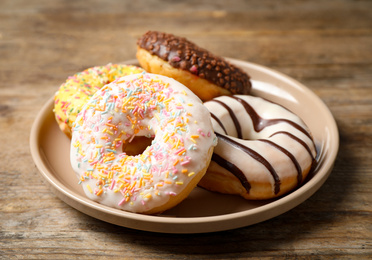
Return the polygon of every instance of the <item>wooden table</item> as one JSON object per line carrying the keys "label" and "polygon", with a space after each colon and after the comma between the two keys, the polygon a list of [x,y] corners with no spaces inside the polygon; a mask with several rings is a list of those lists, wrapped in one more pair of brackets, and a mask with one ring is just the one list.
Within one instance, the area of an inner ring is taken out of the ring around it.
{"label": "wooden table", "polygon": [[[0,4],[0,252],[0,258],[67,259],[92,259],[98,257],[110,259],[128,258],[209,259],[243,258],[276,259],[363,259],[372,258],[372,21],[372,2],[366,0],[306,1],[181,1],[176,3],[169,1],[52,1],[2,0]],[[31,126],[37,113],[66,77],[86,68],[135,58],[136,39],[149,29],[168,32],[183,36],[219,55],[254,62],[283,72],[305,84],[327,104],[336,119],[340,133],[340,149],[333,172],[321,189],[301,205],[280,216],[252,226],[222,232],[192,235],[161,234],[134,230],[109,224],[88,216],[72,208],[57,198],[43,181],[34,164],[29,151],[29,138]]]}

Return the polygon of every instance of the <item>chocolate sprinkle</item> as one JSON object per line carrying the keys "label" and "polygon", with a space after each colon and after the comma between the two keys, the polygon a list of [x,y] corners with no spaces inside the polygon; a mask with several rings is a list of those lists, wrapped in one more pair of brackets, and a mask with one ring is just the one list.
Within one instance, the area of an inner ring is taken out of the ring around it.
{"label": "chocolate sprinkle", "polygon": [[182,69],[209,81],[220,87],[227,89],[233,94],[249,94],[251,87],[250,77],[243,71],[240,68],[236,67],[220,57],[214,55],[208,51],[199,47],[185,38],[179,37],[173,35],[155,31],[149,31],[139,39],[137,43],[140,48],[147,50],[150,54],[155,55],[167,62],[175,68]]}

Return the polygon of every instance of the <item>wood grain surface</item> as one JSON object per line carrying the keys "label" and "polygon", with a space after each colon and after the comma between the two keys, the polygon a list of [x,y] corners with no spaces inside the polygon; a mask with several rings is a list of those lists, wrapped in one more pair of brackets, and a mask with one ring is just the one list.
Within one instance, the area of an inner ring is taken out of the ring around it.
{"label": "wood grain surface", "polygon": [[[226,1],[222,0],[198,1],[138,0],[134,1],[0,0],[0,253],[0,259],[158,259],[233,259],[237,258],[278,259],[372,259],[372,2],[365,0],[305,1],[299,0],[277,1]],[[168,32],[183,36],[219,55],[254,62],[282,72],[304,83],[323,100],[333,113],[340,131],[340,149],[332,174],[323,186],[309,199],[289,212],[259,224],[229,231],[192,235],[176,235],[153,233],[115,226],[88,216],[72,208],[57,198],[43,181],[30,155],[29,144],[30,129],[37,113],[68,76],[89,67],[136,58],[136,39],[149,29]]]}

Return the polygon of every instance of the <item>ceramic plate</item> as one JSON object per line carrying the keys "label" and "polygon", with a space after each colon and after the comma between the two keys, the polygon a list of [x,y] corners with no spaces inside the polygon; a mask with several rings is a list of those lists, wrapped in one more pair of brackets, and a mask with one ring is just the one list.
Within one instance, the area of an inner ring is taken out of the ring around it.
{"label": "ceramic plate", "polygon": [[[118,225],[135,229],[158,232],[171,233],[198,233],[219,231],[237,228],[261,222],[277,216],[295,207],[307,199],[319,189],[331,172],[338,151],[339,143],[338,130],[334,119],[328,108],[316,95],[303,85],[289,77],[271,69],[258,65],[238,60],[228,59],[233,63],[248,72],[252,79],[253,83],[252,95],[259,96],[281,104],[301,117],[309,127],[314,137],[318,152],[318,166],[302,186],[285,196],[274,200],[264,201],[248,201],[236,196],[213,193],[198,187],[179,205],[157,216],[137,214],[114,209],[97,203],[86,198],[70,165],[69,158],[69,151],[70,141],[59,129],[53,115],[53,97],[47,102],[37,116],[31,131],[30,141],[31,153],[34,161],[42,176],[59,198],[76,209],[95,218]],[[137,64],[136,60],[124,62],[127,64]]]}

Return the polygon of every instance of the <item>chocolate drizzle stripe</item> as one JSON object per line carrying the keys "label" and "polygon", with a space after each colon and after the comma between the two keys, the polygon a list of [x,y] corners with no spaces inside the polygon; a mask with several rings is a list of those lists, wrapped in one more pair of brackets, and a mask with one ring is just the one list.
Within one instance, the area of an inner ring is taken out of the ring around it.
{"label": "chocolate drizzle stripe", "polygon": [[232,163],[226,160],[217,154],[215,152],[212,156],[212,160],[218,164],[220,166],[224,168],[230,172],[239,179],[243,187],[246,189],[247,193],[249,193],[251,186],[243,172],[235,165]]}
{"label": "chocolate drizzle stripe", "polygon": [[303,133],[311,139],[312,139],[309,133],[302,127],[296,123],[287,119],[265,119],[260,117],[257,113],[252,106],[251,106],[244,100],[238,97],[234,96],[228,96],[236,100],[242,104],[246,111],[248,113],[252,120],[253,126],[256,132],[258,132],[262,131],[265,127],[284,122],[289,124]]}
{"label": "chocolate drizzle stripe", "polygon": [[[310,148],[304,141],[292,134],[288,132],[284,131],[280,131],[273,133],[269,138],[274,136],[275,135],[280,134],[284,134],[288,136],[296,141],[302,145],[307,151],[312,159],[313,160],[315,159],[312,153]],[[315,144],[314,145],[315,147]]]}
{"label": "chocolate drizzle stripe", "polygon": [[224,135],[223,135],[216,133],[217,137],[221,140],[226,142],[240,150],[246,153],[266,167],[267,169],[271,174],[274,180],[274,194],[278,194],[280,190],[280,179],[272,165],[263,157],[255,151],[249,148],[248,147],[237,142]]}
{"label": "chocolate drizzle stripe", "polygon": [[218,123],[223,130],[226,135],[227,135],[227,132],[224,126],[221,121],[217,118],[217,116],[212,113],[210,113],[212,118]]}
{"label": "chocolate drizzle stripe", "polygon": [[240,124],[233,110],[227,105],[223,102],[219,100],[215,99],[214,99],[210,101],[218,103],[221,105],[227,110],[234,124],[235,128],[237,132],[237,137],[240,139],[242,139],[242,133]]}
{"label": "chocolate drizzle stripe", "polygon": [[273,142],[269,140],[265,139],[260,139],[257,141],[260,141],[268,144],[274,147],[279,150],[287,156],[288,156],[293,163],[297,171],[297,184],[299,185],[302,181],[302,170],[300,165],[294,155],[284,148]]}

